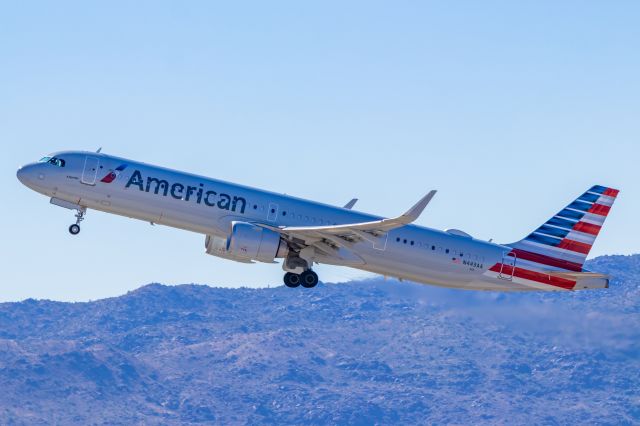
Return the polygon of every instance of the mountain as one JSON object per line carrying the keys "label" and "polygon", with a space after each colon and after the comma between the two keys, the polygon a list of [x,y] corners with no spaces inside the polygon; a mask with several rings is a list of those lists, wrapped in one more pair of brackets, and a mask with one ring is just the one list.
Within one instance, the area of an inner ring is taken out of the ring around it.
{"label": "mountain", "polygon": [[226,289],[197,285],[165,286],[153,283],[120,297],[85,303],[65,303],[42,300],[0,304],[0,424],[231,424],[384,424],[467,423],[552,424],[585,423],[630,424],[640,422],[640,255],[599,257],[589,262],[589,269],[614,276],[609,290],[568,293],[501,294],[460,291],[377,279],[345,284],[325,284],[311,290],[279,287],[264,289]]}

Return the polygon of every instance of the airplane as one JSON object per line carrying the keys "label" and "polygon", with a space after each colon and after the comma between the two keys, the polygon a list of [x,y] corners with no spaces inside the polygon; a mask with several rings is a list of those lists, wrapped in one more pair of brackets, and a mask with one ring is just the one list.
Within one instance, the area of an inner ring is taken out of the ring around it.
{"label": "airplane", "polygon": [[612,188],[595,185],[522,240],[507,245],[479,240],[458,229],[436,230],[413,224],[436,194],[435,190],[429,192],[401,216],[386,218],[353,210],[357,198],[340,207],[267,191],[104,154],[99,152],[71,151],[57,152],[20,168],[16,177],[27,187],[50,198],[51,204],[75,211],[76,222],[67,229],[73,235],[78,235],[87,210],[92,209],[203,234],[206,254],[244,263],[277,263],[281,258],[285,286],[315,288],[319,279],[313,268],[317,263],[344,266],[413,282],[462,289],[496,291],[563,291],[609,288],[609,276],[584,270],[584,263],[619,192]]}

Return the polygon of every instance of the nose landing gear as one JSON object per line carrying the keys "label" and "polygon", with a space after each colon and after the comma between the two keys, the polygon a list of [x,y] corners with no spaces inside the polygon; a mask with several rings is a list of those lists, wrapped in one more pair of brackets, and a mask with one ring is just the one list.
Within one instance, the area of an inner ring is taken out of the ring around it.
{"label": "nose landing gear", "polygon": [[84,219],[84,216],[86,212],[86,207],[85,209],[84,207],[77,210],[77,214],[75,215],[76,219],[76,223],[69,226],[68,230],[71,235],[75,235],[79,234],[81,229],[79,225]]}
{"label": "nose landing gear", "polygon": [[309,269],[305,271],[301,274],[297,274],[289,272],[286,273],[284,277],[284,284],[288,287],[295,288],[301,285],[305,288],[311,288],[315,287],[318,283],[319,279],[316,273]]}

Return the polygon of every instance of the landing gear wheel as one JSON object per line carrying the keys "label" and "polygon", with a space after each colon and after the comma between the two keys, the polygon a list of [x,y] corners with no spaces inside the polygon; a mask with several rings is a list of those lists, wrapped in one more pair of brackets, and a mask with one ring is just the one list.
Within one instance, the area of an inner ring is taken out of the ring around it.
{"label": "landing gear wheel", "polygon": [[301,283],[301,277],[300,275],[289,272],[287,272],[284,276],[283,280],[285,285],[290,288],[294,288],[298,287]]}
{"label": "landing gear wheel", "polygon": [[319,279],[317,274],[311,270],[306,270],[308,271],[303,272],[300,277],[302,286],[306,288],[311,288],[315,287],[318,283]]}
{"label": "landing gear wheel", "polygon": [[69,226],[69,230],[70,234],[75,235],[79,234],[80,230],[80,226],[77,224],[71,224],[73,225]]}
{"label": "landing gear wheel", "polygon": [[86,212],[86,208],[84,207],[79,207],[75,216],[76,218],[76,223],[71,225],[68,229],[70,233],[70,234],[75,235],[79,234],[80,230],[80,228],[79,224],[84,220],[84,216]]}

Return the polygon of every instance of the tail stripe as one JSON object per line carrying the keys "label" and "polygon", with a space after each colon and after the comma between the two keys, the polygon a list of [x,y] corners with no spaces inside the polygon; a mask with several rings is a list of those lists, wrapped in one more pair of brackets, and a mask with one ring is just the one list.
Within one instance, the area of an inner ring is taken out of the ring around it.
{"label": "tail stripe", "polygon": [[546,240],[551,244],[556,246],[563,240],[573,240],[591,245],[595,242],[596,236],[591,234],[581,232],[572,230],[566,230],[545,225],[543,225],[540,229],[535,232],[530,237],[534,236],[539,239],[543,239],[547,237],[555,238],[559,241]]}
{"label": "tail stripe", "polygon": [[586,211],[584,212],[580,212],[566,208],[560,212],[557,216],[567,219],[573,219],[577,220],[581,219],[584,215]]}
{"label": "tail stripe", "polygon": [[600,197],[595,203],[608,206],[612,206],[615,200],[615,197],[608,196],[602,195],[604,196],[600,196]]}
{"label": "tail stripe", "polygon": [[593,245],[596,239],[596,236],[589,234],[576,231],[571,231],[571,232],[567,234],[564,238],[570,240],[572,240],[584,243],[591,245]]}
{"label": "tail stripe", "polygon": [[582,269],[582,264],[561,259],[520,249],[513,249],[512,252],[516,255],[517,259],[522,259],[544,265],[571,271],[580,272]]}
{"label": "tail stripe", "polygon": [[559,259],[577,263],[583,264],[585,259],[584,255],[558,248],[554,246],[546,245],[536,242],[528,240],[524,240],[512,246],[539,254],[547,255]]}
{"label": "tail stripe", "polygon": [[607,216],[611,208],[610,206],[607,206],[599,204],[593,204],[589,210],[588,209],[588,213],[590,213],[603,216]]}
{"label": "tail stripe", "polygon": [[597,215],[590,213],[586,213],[582,219],[580,221],[602,226],[606,218],[606,216]]}
{"label": "tail stripe", "polygon": [[549,225],[551,225],[564,228],[573,229],[578,224],[574,221],[573,221],[559,217],[560,216],[555,216],[546,223]]}
{"label": "tail stripe", "polygon": [[596,193],[601,195],[608,191],[610,189],[599,185],[595,185],[597,186],[593,186],[588,192],[591,192]]}
{"label": "tail stripe", "polygon": [[592,245],[568,239],[563,239],[557,247],[563,249],[572,251],[584,254],[588,254],[591,249]]}
{"label": "tail stripe", "polygon": [[584,212],[587,212],[592,207],[593,203],[589,203],[576,200],[571,204],[568,207],[568,208]]}
{"label": "tail stripe", "polygon": [[575,224],[575,225],[572,229],[575,231],[581,232],[593,235],[593,236],[597,236],[601,228],[601,226],[588,223],[584,222],[579,222]]}
{"label": "tail stripe", "polygon": [[490,268],[490,271],[509,275],[526,280],[558,287],[569,290],[573,289],[576,283],[576,281],[551,276],[548,274],[515,267],[514,269],[511,265],[505,265],[498,263]]}
{"label": "tail stripe", "polygon": [[536,233],[540,233],[551,236],[562,238],[566,237],[569,233],[571,229],[560,228],[547,225],[543,225]]}
{"label": "tail stripe", "polygon": [[587,192],[577,199],[580,201],[583,201],[592,203],[597,201],[601,196],[599,194],[595,194],[590,192]]}
{"label": "tail stripe", "polygon": [[525,239],[529,241],[534,241],[543,244],[554,246],[554,247],[558,245],[561,240],[555,237],[551,237],[536,233],[534,233]]}
{"label": "tail stripe", "polygon": [[588,254],[592,246],[592,244],[587,243],[565,238],[550,237],[545,235],[534,233],[526,239],[532,241],[571,251],[583,254]]}

